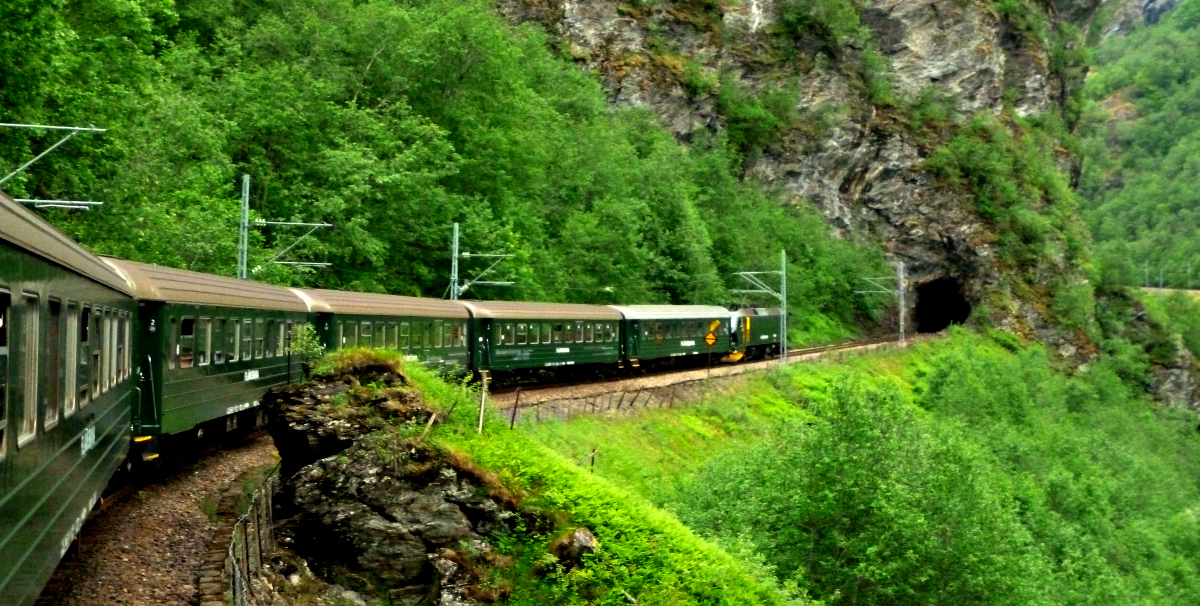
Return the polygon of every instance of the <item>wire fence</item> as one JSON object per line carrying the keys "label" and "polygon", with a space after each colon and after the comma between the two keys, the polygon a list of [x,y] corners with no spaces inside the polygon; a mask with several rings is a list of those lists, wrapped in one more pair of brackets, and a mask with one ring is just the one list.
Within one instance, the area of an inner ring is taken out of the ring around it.
{"label": "wire fence", "polygon": [[280,484],[278,468],[274,468],[249,498],[247,510],[234,523],[226,556],[225,570],[228,596],[234,606],[259,606],[263,603],[255,594],[251,579],[261,572],[265,560],[274,553],[275,545],[273,511],[273,500]]}

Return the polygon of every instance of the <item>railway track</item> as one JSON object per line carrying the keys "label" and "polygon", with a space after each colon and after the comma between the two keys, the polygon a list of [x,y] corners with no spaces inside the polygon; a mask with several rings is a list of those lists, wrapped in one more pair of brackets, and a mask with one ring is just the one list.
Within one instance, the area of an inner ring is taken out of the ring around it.
{"label": "railway track", "polygon": [[[674,368],[649,371],[633,376],[594,376],[550,383],[535,383],[499,386],[489,391],[491,402],[503,409],[510,409],[519,402],[519,407],[535,406],[552,400],[588,397],[598,394],[647,389],[647,385],[657,387],[743,373],[768,368],[778,364],[778,357],[761,360],[726,364],[700,365],[683,368]],[[789,359],[804,360],[821,357],[832,352],[860,349],[898,342],[898,336],[893,336],[852,341],[813,347],[788,349]],[[909,342],[923,341],[930,337],[911,338]]]}

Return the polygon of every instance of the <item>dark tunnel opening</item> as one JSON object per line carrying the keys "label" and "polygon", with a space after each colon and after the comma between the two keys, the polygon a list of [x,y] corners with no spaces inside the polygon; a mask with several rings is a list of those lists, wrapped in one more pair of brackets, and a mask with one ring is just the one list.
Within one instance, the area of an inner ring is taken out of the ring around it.
{"label": "dark tunnel opening", "polygon": [[968,319],[972,307],[963,294],[961,285],[957,279],[950,277],[943,277],[919,285],[916,289],[916,328],[919,333],[932,333],[941,331],[953,324],[961,324]]}

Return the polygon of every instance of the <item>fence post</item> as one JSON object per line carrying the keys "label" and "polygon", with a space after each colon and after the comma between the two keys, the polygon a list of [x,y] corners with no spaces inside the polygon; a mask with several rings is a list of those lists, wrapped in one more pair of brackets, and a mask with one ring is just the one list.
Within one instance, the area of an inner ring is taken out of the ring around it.
{"label": "fence post", "polygon": [[519,407],[521,393],[521,389],[519,386],[516,391],[516,397],[512,413],[510,424],[510,431],[514,428],[518,409]]}

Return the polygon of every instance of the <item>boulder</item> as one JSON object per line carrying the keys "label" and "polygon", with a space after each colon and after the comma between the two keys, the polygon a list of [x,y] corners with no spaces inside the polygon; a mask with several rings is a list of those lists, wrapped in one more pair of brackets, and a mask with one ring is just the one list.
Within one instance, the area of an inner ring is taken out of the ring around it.
{"label": "boulder", "polygon": [[550,553],[568,570],[581,565],[584,556],[593,553],[598,547],[598,541],[593,533],[585,527],[578,527],[571,532],[553,542],[549,549]]}

